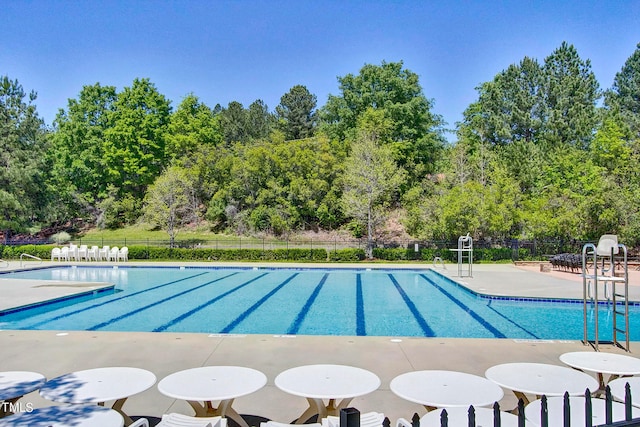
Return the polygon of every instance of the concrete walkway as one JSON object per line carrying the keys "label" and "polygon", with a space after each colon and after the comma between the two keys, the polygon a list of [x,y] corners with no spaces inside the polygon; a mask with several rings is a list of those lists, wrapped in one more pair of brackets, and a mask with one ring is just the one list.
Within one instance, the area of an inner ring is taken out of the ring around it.
{"label": "concrete walkway", "polygon": [[[236,365],[252,367],[266,373],[268,384],[256,393],[236,399],[234,407],[239,413],[284,422],[291,422],[307,407],[304,399],[286,394],[274,386],[274,379],[278,373],[295,366],[317,363],[331,363],[353,365],[370,370],[378,375],[382,382],[380,389],[373,393],[353,400],[351,405],[363,411],[379,411],[390,417],[393,426],[398,417],[410,418],[414,412],[424,414],[424,407],[399,399],[389,389],[390,380],[404,372],[426,369],[445,369],[462,371],[483,376],[486,369],[496,364],[521,361],[560,364],[559,355],[569,351],[591,351],[591,347],[575,341],[540,340],[419,338],[391,337],[354,337],[191,334],[187,333],[141,333],[62,331],[24,331],[2,330],[0,334],[0,371],[19,370],[37,371],[50,378],[76,370],[108,366],[133,366],[151,370],[159,379],[178,370],[209,365]],[[474,277],[463,279],[470,288],[479,292],[517,295],[574,297],[582,285],[575,281],[559,279],[543,273],[528,271],[509,265],[474,265]],[[129,399],[123,407],[129,415],[158,417],[167,412],[193,413],[188,403],[165,397],[154,387]],[[32,403],[34,407],[51,405],[35,392],[23,397],[22,403]],[[505,390],[505,397],[499,402],[504,409],[512,409],[517,404],[513,394]],[[601,350],[624,353],[621,349],[601,345]],[[632,342],[632,355],[640,351],[640,343]],[[414,268],[419,265],[393,264],[394,268]],[[456,276],[455,266],[448,265],[449,274]],[[247,417],[251,421],[259,418]]]}

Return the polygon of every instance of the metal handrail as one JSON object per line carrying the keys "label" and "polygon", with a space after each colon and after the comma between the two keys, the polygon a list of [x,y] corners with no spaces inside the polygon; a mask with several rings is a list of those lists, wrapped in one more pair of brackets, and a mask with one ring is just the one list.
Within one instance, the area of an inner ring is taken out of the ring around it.
{"label": "metal handrail", "polygon": [[38,257],[26,253],[22,253],[20,256],[20,266],[21,268],[23,264],[23,257],[26,257],[40,261],[40,263],[42,263],[42,259]]}

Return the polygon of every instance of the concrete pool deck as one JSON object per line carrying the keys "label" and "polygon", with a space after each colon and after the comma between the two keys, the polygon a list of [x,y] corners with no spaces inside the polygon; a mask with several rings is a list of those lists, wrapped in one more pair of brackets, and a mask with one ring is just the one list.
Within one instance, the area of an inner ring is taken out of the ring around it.
{"label": "concrete pool deck", "polygon": [[[280,391],[273,383],[278,373],[295,366],[318,363],[346,364],[368,369],[381,378],[381,387],[371,394],[354,399],[351,405],[364,412],[375,411],[384,412],[394,425],[398,417],[410,418],[414,412],[424,413],[422,406],[402,400],[390,391],[389,384],[392,378],[404,372],[426,369],[442,369],[462,371],[483,376],[486,369],[496,364],[510,362],[535,362],[562,365],[558,356],[567,351],[593,351],[579,341],[542,340],[424,338],[240,335],[63,331],[26,331],[0,330],[0,371],[27,370],[39,372],[50,378],[72,371],[107,366],[131,366],[149,369],[160,380],[166,375],[188,368],[210,365],[236,365],[252,367],[265,373],[268,379],[267,385],[257,392],[237,399],[233,407],[240,413],[286,422],[293,421],[306,407],[306,400]],[[582,281],[574,277],[533,271],[507,264],[492,265],[479,264],[473,266],[474,277],[459,279],[477,292],[505,295],[582,298]],[[123,407],[129,415],[158,417],[167,412],[193,413],[186,402],[165,397],[154,387],[129,399]],[[20,400],[36,407],[51,405],[36,393],[31,393]],[[371,268],[423,268],[432,266],[428,264],[372,264]],[[499,402],[504,409],[512,409],[517,404],[514,395],[505,389],[505,397]],[[629,287],[640,301],[640,283],[634,280]],[[447,265],[446,274],[456,279],[457,265]],[[624,350],[601,344],[601,350],[624,354]],[[640,342],[631,342],[631,356],[640,351]],[[304,264],[309,267],[320,266],[316,264]],[[274,264],[283,268],[289,264]],[[358,268],[368,267],[357,263]],[[241,264],[255,266],[261,264]]]}

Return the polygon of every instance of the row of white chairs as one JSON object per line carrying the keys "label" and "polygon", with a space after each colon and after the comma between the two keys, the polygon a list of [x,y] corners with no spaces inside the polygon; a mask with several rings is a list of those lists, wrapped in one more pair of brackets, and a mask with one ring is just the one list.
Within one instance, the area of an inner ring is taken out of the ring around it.
{"label": "row of white chairs", "polygon": [[128,261],[128,247],[125,246],[121,248],[106,246],[100,248],[97,246],[93,246],[89,247],[86,245],[77,246],[73,244],[60,248],[56,247],[51,251],[51,261],[57,260],[60,261],[80,261],[84,260],[89,261],[113,261],[117,262],[122,261]]}

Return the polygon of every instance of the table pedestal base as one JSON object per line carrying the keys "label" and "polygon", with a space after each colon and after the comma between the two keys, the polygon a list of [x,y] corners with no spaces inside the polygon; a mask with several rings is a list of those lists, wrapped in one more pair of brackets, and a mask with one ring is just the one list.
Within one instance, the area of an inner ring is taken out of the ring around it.
{"label": "table pedestal base", "polygon": [[[111,408],[121,414],[124,419],[124,426],[128,426],[133,423],[133,421],[122,409],[123,406],[127,398],[123,398],[115,401]],[[105,406],[105,402],[100,402],[99,401],[98,406]]]}
{"label": "table pedestal base", "polygon": [[210,400],[203,403],[196,401],[188,401],[188,402],[194,410],[196,414],[196,417],[212,417],[219,416],[228,418],[233,420],[242,427],[250,427],[247,423],[232,407],[233,399],[221,401],[216,408]]}

